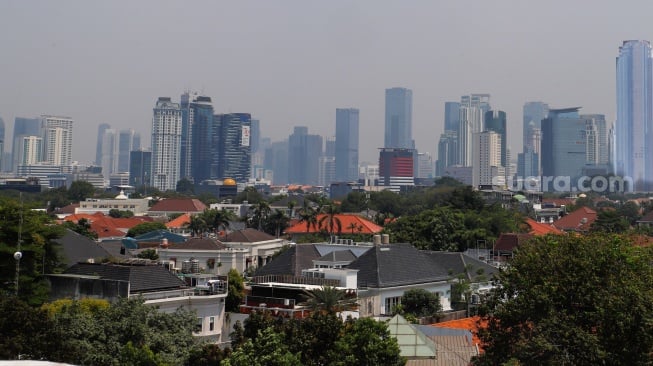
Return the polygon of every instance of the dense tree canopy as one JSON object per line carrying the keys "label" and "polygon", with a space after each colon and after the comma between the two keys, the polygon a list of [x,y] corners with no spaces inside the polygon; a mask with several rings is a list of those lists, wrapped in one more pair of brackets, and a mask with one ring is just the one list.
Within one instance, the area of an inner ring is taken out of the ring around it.
{"label": "dense tree canopy", "polygon": [[143,222],[143,223],[136,225],[128,230],[126,237],[134,237],[157,230],[168,230],[164,223],[157,222]]}
{"label": "dense tree canopy", "polygon": [[68,190],[68,198],[75,202],[83,201],[87,198],[92,198],[95,193],[95,187],[90,183],[86,181],[80,180],[72,182]]}
{"label": "dense tree canopy", "polygon": [[427,317],[438,316],[442,311],[442,307],[439,296],[436,294],[423,289],[411,289],[404,292],[401,299],[401,310],[406,314],[408,314],[418,318],[421,317]]}
{"label": "dense tree canopy", "polygon": [[486,329],[479,332],[485,352],[475,360],[475,365],[499,365],[509,362],[527,365],[639,365],[650,364],[653,360],[653,294],[652,247],[634,247],[627,238],[611,235],[593,235],[589,236],[549,236],[532,241],[520,247],[508,268],[499,274],[497,287],[480,310],[488,324]]}
{"label": "dense tree canopy", "polygon": [[231,312],[239,312],[240,308],[239,307],[245,295],[244,279],[238,271],[234,267],[228,271],[228,292],[225,305],[226,305],[225,310]]}
{"label": "dense tree canopy", "polygon": [[0,233],[0,288],[4,294],[16,292],[16,262],[13,255],[18,249],[19,242],[22,255],[19,268],[19,298],[33,305],[40,304],[49,298],[49,289],[44,274],[57,273],[63,269],[59,253],[61,247],[55,240],[63,236],[65,230],[63,226],[53,224],[52,220],[45,213],[32,210],[16,201],[8,199],[0,199],[0,220],[2,229]]}

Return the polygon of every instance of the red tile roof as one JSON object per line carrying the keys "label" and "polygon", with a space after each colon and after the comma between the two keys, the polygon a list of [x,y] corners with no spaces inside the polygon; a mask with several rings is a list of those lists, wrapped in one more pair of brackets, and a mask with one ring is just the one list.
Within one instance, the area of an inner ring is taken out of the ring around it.
{"label": "red tile roof", "polygon": [[556,228],[560,230],[567,231],[588,231],[593,223],[597,219],[597,215],[596,211],[586,207],[582,207],[564,216],[552,224]]}
{"label": "red tile roof", "polygon": [[540,223],[530,218],[526,218],[526,222],[530,228],[529,234],[536,236],[551,234],[562,234],[563,232],[551,225],[543,223]]}
{"label": "red tile roof", "polygon": [[94,214],[76,214],[67,216],[63,221],[70,221],[76,223],[82,219],[87,219],[91,225],[91,230],[97,234],[99,239],[114,237],[124,237],[129,229],[144,222],[152,222],[151,218],[147,217],[115,218],[106,216],[99,212]]}
{"label": "red tile roof", "polygon": [[521,244],[531,239],[534,236],[530,234],[510,233],[504,233],[499,236],[494,246],[494,250],[497,251],[511,252],[512,251]]}
{"label": "red tile roof", "polygon": [[[360,216],[353,214],[338,214],[334,216],[341,222],[341,229],[340,233],[345,234],[352,232],[351,225],[352,223],[356,227],[353,231],[354,234],[375,234],[381,232],[383,228],[368,220]],[[317,218],[317,224],[315,227],[311,226],[308,231],[308,233],[318,233],[322,231],[328,231],[328,219],[325,219],[320,226],[320,220],[328,215],[325,214],[319,214]],[[288,228],[285,232],[288,234],[307,234],[306,222],[299,222],[298,223]]]}
{"label": "red tile roof", "polygon": [[148,210],[154,212],[178,212],[195,213],[202,212],[208,207],[198,199],[180,199],[173,198],[169,199],[165,199],[158,202]]}

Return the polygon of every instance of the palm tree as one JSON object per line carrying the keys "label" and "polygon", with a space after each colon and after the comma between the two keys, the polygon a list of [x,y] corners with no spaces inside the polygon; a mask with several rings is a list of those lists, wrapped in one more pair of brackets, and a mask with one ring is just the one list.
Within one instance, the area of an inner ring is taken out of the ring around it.
{"label": "palm tree", "polygon": [[358,228],[358,226],[355,222],[351,222],[347,227],[347,229],[350,229],[352,234],[354,234],[354,230]]}
{"label": "palm tree", "polygon": [[336,287],[328,286],[323,286],[323,287],[306,292],[307,301],[304,303],[314,311],[319,311],[330,314],[334,314],[343,311],[355,309],[357,305],[355,296],[349,296],[345,290],[337,289]]}
{"label": "palm tree", "polygon": [[284,230],[288,225],[290,219],[284,212],[278,209],[275,209],[274,213],[270,214],[268,218],[270,223],[274,224],[276,238],[279,238],[283,226]]}
{"label": "palm tree", "polygon": [[235,215],[232,212],[225,209],[218,210],[216,209],[207,209],[202,213],[202,217],[207,224],[207,226],[217,234],[222,228],[226,232],[230,225],[230,221],[232,221],[236,219]]}
{"label": "palm tree", "polygon": [[262,230],[262,222],[267,219],[271,211],[270,205],[266,200],[261,200],[258,204],[254,205],[254,209],[253,218],[258,224],[258,230]]}
{"label": "palm tree", "polygon": [[327,205],[322,208],[322,211],[325,215],[319,219],[320,228],[325,226],[328,230],[330,236],[333,237],[334,232],[336,232],[334,229],[338,229],[337,230],[337,233],[341,233],[342,227],[342,223],[338,217],[339,211],[339,207],[335,205]]}
{"label": "palm tree", "polygon": [[310,206],[308,200],[304,200],[304,203],[301,209],[299,210],[298,215],[300,219],[299,223],[303,222],[306,223],[306,232],[309,232],[311,226],[316,227],[317,225],[317,218],[318,212]]}
{"label": "palm tree", "polygon": [[190,215],[190,221],[183,225],[190,230],[193,236],[201,236],[208,228],[207,224],[201,215]]}

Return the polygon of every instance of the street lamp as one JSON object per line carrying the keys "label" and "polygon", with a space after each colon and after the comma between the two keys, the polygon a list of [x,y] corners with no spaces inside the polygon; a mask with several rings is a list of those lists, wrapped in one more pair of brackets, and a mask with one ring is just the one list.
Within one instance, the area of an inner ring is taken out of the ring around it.
{"label": "street lamp", "polygon": [[18,296],[19,290],[19,276],[20,264],[20,260],[22,257],[22,253],[20,252],[20,248],[19,246],[19,251],[16,251],[13,256],[16,262],[16,277],[15,282],[16,280],[15,288],[16,296]]}

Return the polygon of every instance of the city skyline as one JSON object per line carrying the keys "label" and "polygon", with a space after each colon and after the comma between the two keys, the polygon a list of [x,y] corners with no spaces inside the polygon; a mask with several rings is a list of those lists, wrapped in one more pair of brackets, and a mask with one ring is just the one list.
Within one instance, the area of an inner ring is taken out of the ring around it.
{"label": "city skyline", "polygon": [[[472,11],[467,5],[453,1],[411,4],[383,2],[332,2],[317,4],[239,2],[235,4],[196,3],[192,5],[143,1],[125,4],[72,1],[64,3],[3,2],[0,6],[3,81],[0,87],[0,114],[10,131],[15,117],[31,118],[46,114],[71,116],[76,121],[73,159],[91,162],[95,151],[95,139],[85,139],[81,136],[95,136],[99,123],[109,123],[117,130],[133,128],[144,137],[143,147],[150,146],[151,101],[162,94],[174,96],[184,90],[197,90],[212,97],[216,112],[248,112],[261,121],[261,135],[278,142],[291,134],[294,125],[306,125],[316,134],[331,136],[336,107],[348,106],[361,110],[361,161],[375,161],[379,146],[383,146],[384,89],[400,86],[413,90],[413,136],[419,151],[435,153],[439,134],[443,132],[444,103],[470,93],[491,93],[493,106],[508,113],[508,145],[514,153],[522,150],[521,111],[525,101],[545,101],[554,109],[576,104],[591,112],[605,114],[609,125],[616,117],[614,61],[617,47],[626,39],[653,39],[648,17],[653,4],[641,1],[625,5],[554,1],[534,4],[511,1],[475,4]],[[160,51],[174,43],[181,51],[161,57]],[[485,27],[487,17],[507,20]],[[247,14],[249,27],[242,27],[238,16]],[[191,50],[201,50],[202,57],[185,57]],[[553,28],[546,19],[557,19]],[[94,14],[81,17],[74,14]]]}

